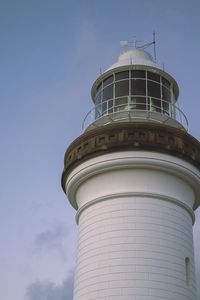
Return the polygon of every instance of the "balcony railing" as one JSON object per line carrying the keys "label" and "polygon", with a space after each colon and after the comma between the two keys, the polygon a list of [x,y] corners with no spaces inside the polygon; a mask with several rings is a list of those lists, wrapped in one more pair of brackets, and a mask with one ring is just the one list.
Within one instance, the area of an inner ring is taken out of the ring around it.
{"label": "balcony railing", "polygon": [[108,124],[113,122],[141,120],[158,122],[167,124],[187,130],[188,126],[188,121],[185,115],[178,107],[173,104],[158,98],[153,97],[137,96],[127,96],[125,97],[120,97],[103,102],[97,105],[92,109],[88,112],[83,121],[82,128],[85,129],[91,126],[96,127]]}

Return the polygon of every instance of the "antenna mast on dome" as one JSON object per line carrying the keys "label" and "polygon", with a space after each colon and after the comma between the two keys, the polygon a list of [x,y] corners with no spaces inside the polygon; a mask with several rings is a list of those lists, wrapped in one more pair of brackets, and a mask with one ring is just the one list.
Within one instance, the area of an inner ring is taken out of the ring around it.
{"label": "antenna mast on dome", "polygon": [[120,41],[120,45],[127,48],[128,48],[145,49],[151,46],[152,45],[153,45],[154,55],[154,60],[156,63],[156,47],[155,30],[153,33],[153,41],[151,42],[144,43],[144,41],[140,41],[136,39],[136,37],[135,35],[133,41],[124,40]]}

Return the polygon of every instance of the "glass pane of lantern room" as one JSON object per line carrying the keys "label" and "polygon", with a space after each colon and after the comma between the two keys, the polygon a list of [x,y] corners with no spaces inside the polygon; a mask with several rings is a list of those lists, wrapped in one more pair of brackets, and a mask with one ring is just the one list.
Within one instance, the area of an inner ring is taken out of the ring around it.
{"label": "glass pane of lantern room", "polygon": [[138,97],[132,96],[134,97],[131,97],[130,105],[130,109],[133,110],[144,110],[145,112],[146,108],[146,97]]}
{"label": "glass pane of lantern room", "polygon": [[159,99],[161,98],[160,84],[150,81],[147,82],[148,86],[148,96],[151,97],[155,97]]}
{"label": "glass pane of lantern room", "polygon": [[160,99],[151,98],[150,105],[150,111],[159,112],[161,112],[161,103]]}
{"label": "glass pane of lantern room", "polygon": [[102,92],[99,92],[96,98],[95,102],[95,106],[96,106],[102,102]]}
{"label": "glass pane of lantern room", "polygon": [[113,81],[113,75],[110,76],[103,81],[103,85],[104,87],[112,83]]}
{"label": "glass pane of lantern room", "polygon": [[96,98],[95,105],[95,119],[101,116],[102,112],[102,102],[101,104],[102,99],[102,95],[101,95],[102,93],[100,92]]}
{"label": "glass pane of lantern room", "polygon": [[169,89],[164,87],[163,85],[162,87],[162,96],[163,100],[168,101],[166,102],[171,102],[171,94]]}
{"label": "glass pane of lantern room", "polygon": [[113,97],[113,85],[110,85],[106,87],[103,89],[103,102],[109,99],[112,99]]}
{"label": "glass pane of lantern room", "polygon": [[125,110],[128,104],[128,97],[123,97],[115,99],[114,111],[116,111],[114,112]]}
{"label": "glass pane of lantern room", "polygon": [[109,113],[108,112],[108,104],[109,103],[105,102],[103,103],[102,104],[102,115]]}
{"label": "glass pane of lantern room", "polygon": [[161,97],[160,84],[155,82],[151,81],[148,80],[147,84],[148,88],[148,95],[150,102],[150,108],[149,106],[150,111],[161,112]]}
{"label": "glass pane of lantern room", "polygon": [[124,72],[119,72],[115,74],[115,79],[116,81],[124,79],[129,78],[129,71],[122,71]]}
{"label": "glass pane of lantern room", "polygon": [[102,83],[100,83],[97,88],[96,93],[97,95],[99,93],[102,88]]}
{"label": "glass pane of lantern room", "polygon": [[160,83],[160,75],[150,72],[147,72],[147,78],[156,82]]}
{"label": "glass pane of lantern room", "polygon": [[146,95],[146,81],[141,79],[135,79],[131,80],[131,95]]}
{"label": "glass pane of lantern room", "polygon": [[102,92],[99,92],[96,98],[95,103],[95,119],[99,117],[100,115],[101,117],[102,111]]}
{"label": "glass pane of lantern room", "polygon": [[163,109],[163,113],[169,115],[169,102],[165,101],[162,101]]}
{"label": "glass pane of lantern room", "polygon": [[168,80],[163,77],[162,78],[162,84],[169,89],[170,89],[170,84]]}
{"label": "glass pane of lantern room", "polygon": [[132,70],[131,73],[131,78],[145,78],[146,76],[146,72],[144,71],[136,70]]}
{"label": "glass pane of lantern room", "polygon": [[124,80],[122,81],[116,82],[115,85],[115,97],[117,97],[128,96],[129,94],[129,82],[128,80]]}
{"label": "glass pane of lantern room", "polygon": [[106,103],[108,103],[108,113],[113,113],[113,100],[110,100]]}

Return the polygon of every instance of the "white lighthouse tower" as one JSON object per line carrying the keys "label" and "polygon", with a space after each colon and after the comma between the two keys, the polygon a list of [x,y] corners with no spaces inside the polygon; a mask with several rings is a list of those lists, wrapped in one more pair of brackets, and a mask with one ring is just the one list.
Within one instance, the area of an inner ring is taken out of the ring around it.
{"label": "white lighthouse tower", "polygon": [[[187,133],[187,118],[176,106],[179,92],[178,86],[174,78],[159,67],[154,61],[151,55],[142,48],[128,49],[119,56],[117,62],[97,78],[92,87],[92,97],[95,107],[84,120],[85,131],[68,148],[65,155],[62,185],[72,206],[77,210],[78,237],[77,256],[75,275],[74,300],[196,300],[196,296],[193,239],[192,227],[195,221],[194,210],[200,205],[200,143],[193,137]],[[88,122],[92,115],[93,120]]]}

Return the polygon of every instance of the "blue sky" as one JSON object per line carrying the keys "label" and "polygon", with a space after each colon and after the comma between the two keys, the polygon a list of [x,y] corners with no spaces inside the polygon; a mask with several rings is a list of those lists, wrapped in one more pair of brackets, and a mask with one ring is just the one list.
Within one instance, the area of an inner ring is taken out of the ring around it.
{"label": "blue sky", "polygon": [[[56,300],[71,299],[71,291],[75,254],[76,235],[75,212],[70,206],[60,186],[64,152],[71,141],[81,134],[82,121],[85,115],[92,107],[90,92],[91,86],[101,71],[116,61],[117,56],[121,51],[120,40],[132,40],[135,35],[140,40],[151,40],[153,31],[156,30],[157,42],[157,62],[178,81],[180,89],[179,104],[189,119],[189,132],[200,140],[199,119],[200,104],[199,100],[200,88],[199,81],[200,57],[200,21],[199,17],[200,5],[199,0],[123,0],[79,0],[75,1],[59,0],[0,0],[0,80],[1,84],[0,93],[0,125],[1,147],[0,164],[1,168],[0,177],[1,184],[0,195],[0,246],[0,299],[7,300]],[[200,210],[198,210],[195,228],[195,250],[200,246]],[[200,283],[200,256],[196,250],[198,279]]]}

